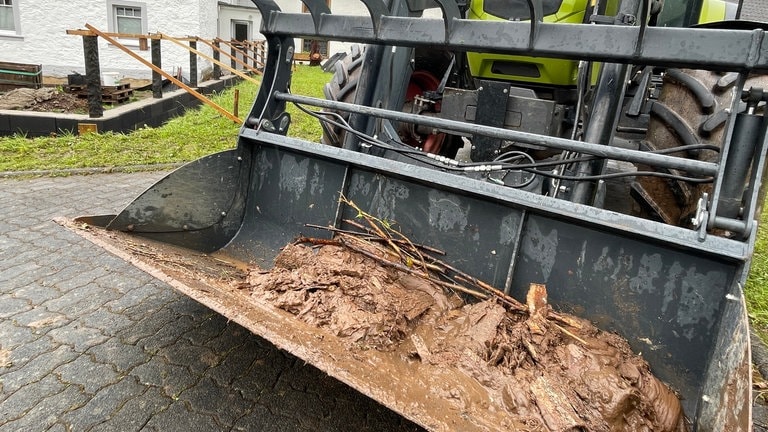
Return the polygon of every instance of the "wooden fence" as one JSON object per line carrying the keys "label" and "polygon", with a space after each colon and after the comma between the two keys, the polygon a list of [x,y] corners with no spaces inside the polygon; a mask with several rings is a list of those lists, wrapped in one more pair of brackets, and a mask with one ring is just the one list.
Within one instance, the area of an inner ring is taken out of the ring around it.
{"label": "wooden fence", "polygon": [[[152,90],[154,98],[162,98],[162,83],[165,78],[235,122],[242,122],[237,116],[230,113],[194,89],[198,84],[198,58],[204,58],[213,64],[213,79],[219,79],[222,75],[222,69],[239,76],[244,79],[256,81],[251,75],[260,75],[264,67],[265,51],[264,41],[225,41],[218,38],[209,40],[198,37],[172,37],[161,33],[143,34],[128,34],[103,32],[86,23],[86,29],[67,30],[67,34],[81,36],[83,40],[85,67],[85,79],[88,89],[89,117],[96,118],[103,116],[102,95],[98,43],[99,36],[152,70]],[[189,50],[189,79],[188,84],[162,69],[162,60],[161,43],[162,39]],[[116,40],[117,38],[139,40],[139,50],[151,50],[151,61],[146,60]],[[198,50],[198,42],[210,47],[213,55],[209,56]],[[222,56],[229,60],[221,61]]]}

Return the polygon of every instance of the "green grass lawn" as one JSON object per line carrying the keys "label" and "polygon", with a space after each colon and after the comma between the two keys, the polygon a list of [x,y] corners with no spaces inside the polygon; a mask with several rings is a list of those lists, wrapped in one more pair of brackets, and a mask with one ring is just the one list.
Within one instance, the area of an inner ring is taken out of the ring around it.
{"label": "green grass lawn", "polygon": [[768,212],[763,212],[760,221],[757,240],[753,256],[749,278],[745,288],[745,292],[751,323],[761,336],[764,341],[768,342],[768,229],[765,228],[768,223]]}
{"label": "green grass lawn", "polygon": [[[79,136],[70,135],[29,139],[22,136],[0,137],[0,171],[13,171],[142,165],[191,161],[205,155],[235,147],[239,126],[224,118],[209,106],[187,111],[184,116],[171,120],[162,127],[141,129],[129,134],[104,133]],[[759,233],[750,276],[745,289],[752,324],[763,335],[768,335],[768,230],[762,229]],[[298,66],[293,78],[292,91],[298,94],[322,97],[322,87],[332,76],[316,67]],[[301,112],[290,104],[288,109],[293,119],[289,134],[319,143],[321,129],[317,120]],[[235,87],[240,91],[239,115],[244,118],[249,111],[259,86],[248,82],[243,82]],[[234,87],[213,98],[215,102],[232,112]],[[761,226],[766,225],[768,218],[764,215],[761,220]]]}

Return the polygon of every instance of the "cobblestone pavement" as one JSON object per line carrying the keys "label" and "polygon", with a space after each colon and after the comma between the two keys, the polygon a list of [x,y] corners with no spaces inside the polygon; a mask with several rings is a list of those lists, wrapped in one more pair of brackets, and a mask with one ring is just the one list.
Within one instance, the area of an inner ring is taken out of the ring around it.
{"label": "cobblestone pavement", "polygon": [[337,430],[374,431],[419,430],[392,412],[240,327],[52,222],[51,217],[114,212],[162,175],[159,173],[80,176],[26,180],[0,180],[0,431],[129,431],[136,430],[197,431],[233,430],[254,431]]}
{"label": "cobblestone pavement", "polygon": [[764,22],[768,22],[768,0],[745,0],[742,7],[741,18],[747,20],[751,20]]}

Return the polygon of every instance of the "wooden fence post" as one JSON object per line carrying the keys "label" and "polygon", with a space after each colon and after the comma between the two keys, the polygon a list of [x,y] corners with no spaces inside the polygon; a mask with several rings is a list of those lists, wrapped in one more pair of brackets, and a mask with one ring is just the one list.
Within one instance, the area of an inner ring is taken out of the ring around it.
{"label": "wooden fence post", "polygon": [[237,54],[237,52],[233,44],[231,45],[230,45],[231,65],[232,68],[235,69],[237,68],[236,58]]}
{"label": "wooden fence post", "polygon": [[103,116],[103,108],[101,98],[101,77],[99,59],[98,40],[98,36],[83,36],[84,57],[85,63],[86,81],[88,92],[88,109],[90,118],[98,118]]}
{"label": "wooden fence post", "polygon": [[[194,51],[190,51],[189,55],[190,57],[190,87],[198,87],[198,71],[197,56]],[[197,48],[197,42],[193,40],[189,41],[189,45],[191,49],[196,50]]]}
{"label": "wooden fence post", "polygon": [[[161,53],[161,41],[157,38],[152,38],[151,41],[151,63],[159,68],[162,68]],[[152,86],[153,98],[162,98],[162,77],[159,72],[153,71],[152,76]]]}
{"label": "wooden fence post", "polygon": [[221,75],[221,69],[220,65],[216,62],[220,61],[220,52],[219,54],[220,45],[218,41],[214,40],[213,43],[214,47],[213,52],[213,57],[216,61],[213,65],[213,79],[216,80],[220,79]]}

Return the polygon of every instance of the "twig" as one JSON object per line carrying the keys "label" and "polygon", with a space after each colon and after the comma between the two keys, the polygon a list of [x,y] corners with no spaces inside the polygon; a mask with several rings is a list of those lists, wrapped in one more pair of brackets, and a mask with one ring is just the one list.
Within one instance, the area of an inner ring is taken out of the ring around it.
{"label": "twig", "polygon": [[355,246],[341,239],[341,243],[352,250],[374,260],[382,265],[394,268],[430,281],[440,286],[462,292],[476,297],[482,299],[487,299],[487,296],[482,293],[477,292],[456,284],[452,284],[434,279],[427,273],[410,268],[405,265],[398,262],[389,261],[363,248]]}
{"label": "twig", "polygon": [[306,237],[302,236],[297,238],[294,242],[294,244],[307,243],[318,245],[324,245],[341,246],[340,242],[336,240],[323,239]]}
{"label": "twig", "polygon": [[348,205],[357,211],[359,216],[363,217],[369,225],[372,230],[380,237],[385,240],[396,253],[402,257],[402,253],[400,249],[385,232],[380,228],[376,222],[381,222],[381,220],[376,218],[369,214],[363,211],[353,202],[349,200],[341,194],[340,200],[344,203]]}
{"label": "twig", "polygon": [[[392,239],[395,243],[400,244],[410,244],[421,250],[443,256],[445,256],[446,252],[439,249],[422,244],[406,242],[402,240]],[[363,225],[356,222],[356,221],[348,219],[343,219],[343,222],[348,224],[365,232],[371,235],[375,235],[372,231]],[[350,233],[354,233],[354,231],[349,231]]]}
{"label": "twig", "polygon": [[567,330],[561,326],[556,323],[551,323],[558,329],[565,334],[578,341],[582,344],[586,346],[589,344],[583,339],[579,337],[573,333]]}
{"label": "twig", "polygon": [[[358,236],[365,234],[360,232],[350,230],[346,230],[338,228],[331,226],[324,226],[313,224],[305,223],[304,226],[310,228],[325,230],[335,233],[346,234]],[[368,236],[372,239],[376,239],[372,234]]]}

